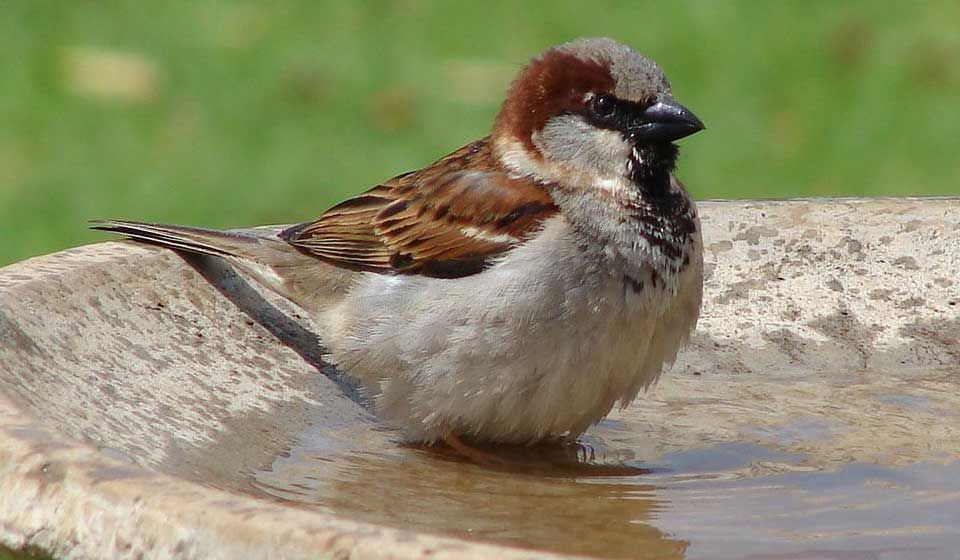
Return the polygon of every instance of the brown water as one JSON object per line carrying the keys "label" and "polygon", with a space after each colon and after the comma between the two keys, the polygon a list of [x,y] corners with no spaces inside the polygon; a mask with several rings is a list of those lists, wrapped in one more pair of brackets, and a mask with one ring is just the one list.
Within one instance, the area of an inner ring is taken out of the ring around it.
{"label": "brown water", "polygon": [[318,426],[297,434],[294,448],[248,478],[248,492],[288,503],[390,526],[516,546],[610,558],[831,558],[835,559],[960,558],[960,418],[957,367],[938,370],[846,373],[813,383],[775,377],[748,380],[679,378],[664,382],[649,398],[612,417],[582,437],[580,446],[548,449],[496,449],[508,463],[504,468],[474,465],[443,451],[403,446],[395,433],[370,421],[336,427]]}

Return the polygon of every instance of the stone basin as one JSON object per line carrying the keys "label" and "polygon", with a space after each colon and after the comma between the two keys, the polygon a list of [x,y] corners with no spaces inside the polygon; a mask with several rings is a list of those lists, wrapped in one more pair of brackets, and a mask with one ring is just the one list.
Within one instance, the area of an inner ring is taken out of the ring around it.
{"label": "stone basin", "polygon": [[306,313],[247,282],[222,262],[125,242],[107,242],[40,257],[0,269],[0,542],[9,549],[37,551],[59,558],[531,558],[569,556],[663,558],[955,558],[960,539],[960,199],[847,199],[702,203],[706,266],[705,304],[697,334],[674,366],[648,394],[586,433],[578,447],[565,450],[500,449],[514,466],[502,468],[467,463],[445,452],[404,445],[399,435],[376,421],[350,383],[327,365]]}

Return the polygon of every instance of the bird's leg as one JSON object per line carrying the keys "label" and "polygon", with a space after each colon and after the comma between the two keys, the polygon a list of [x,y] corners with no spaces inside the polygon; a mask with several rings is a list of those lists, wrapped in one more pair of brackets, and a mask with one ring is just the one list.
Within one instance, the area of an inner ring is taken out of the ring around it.
{"label": "bird's leg", "polygon": [[451,430],[448,428],[441,431],[441,439],[446,445],[458,454],[467,459],[475,463],[486,466],[503,466],[508,462],[495,455],[471,446],[465,443]]}

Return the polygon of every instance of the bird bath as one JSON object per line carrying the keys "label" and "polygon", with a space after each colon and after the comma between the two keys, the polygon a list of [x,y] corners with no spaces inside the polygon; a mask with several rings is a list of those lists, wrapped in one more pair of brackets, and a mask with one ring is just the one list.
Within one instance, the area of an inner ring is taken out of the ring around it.
{"label": "bird bath", "polygon": [[586,434],[575,458],[559,452],[502,450],[516,467],[494,468],[465,463],[450,454],[401,445],[399,435],[377,423],[330,367],[304,313],[249,284],[221,262],[125,242],[105,242],[0,268],[0,543],[12,549],[39,549],[56,558],[525,558],[558,555],[659,558],[796,558],[952,557],[960,542],[960,199],[878,199],[701,203],[707,264],[703,317],[690,346],[654,389]]}

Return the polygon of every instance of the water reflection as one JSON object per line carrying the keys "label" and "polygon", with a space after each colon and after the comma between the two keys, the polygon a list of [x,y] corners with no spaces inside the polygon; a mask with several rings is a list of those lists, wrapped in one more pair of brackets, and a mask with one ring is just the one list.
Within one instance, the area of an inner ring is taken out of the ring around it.
{"label": "water reflection", "polygon": [[510,545],[611,558],[682,558],[689,543],[666,535],[648,522],[658,513],[669,506],[639,474],[646,471],[633,467],[628,477],[602,476],[605,458],[597,442],[592,443],[594,454],[578,465],[569,454],[557,453],[544,457],[518,450],[506,453],[513,468],[495,469],[469,464],[433,451],[397,446],[388,432],[376,432],[368,449],[393,449],[387,452],[370,452],[342,447],[351,438],[320,433],[312,434],[288,457],[277,460],[271,470],[257,473],[254,488],[273,498],[303,504],[374,523]]}
{"label": "water reflection", "polygon": [[[589,432],[582,448],[496,449],[510,464],[505,468],[474,465],[442,451],[403,446],[395,433],[363,414],[333,425],[326,419],[307,429],[291,432],[287,451],[264,463],[238,465],[236,476],[219,472],[216,484],[286,503],[392,527],[523,547],[608,558],[947,558],[960,548],[960,436],[956,367],[922,371],[859,371],[853,384],[850,377],[834,376],[819,384],[772,377],[732,383],[724,377],[668,380],[658,388],[659,398],[619,413]],[[253,444],[223,440],[226,448]],[[217,456],[215,446],[201,454]]]}

